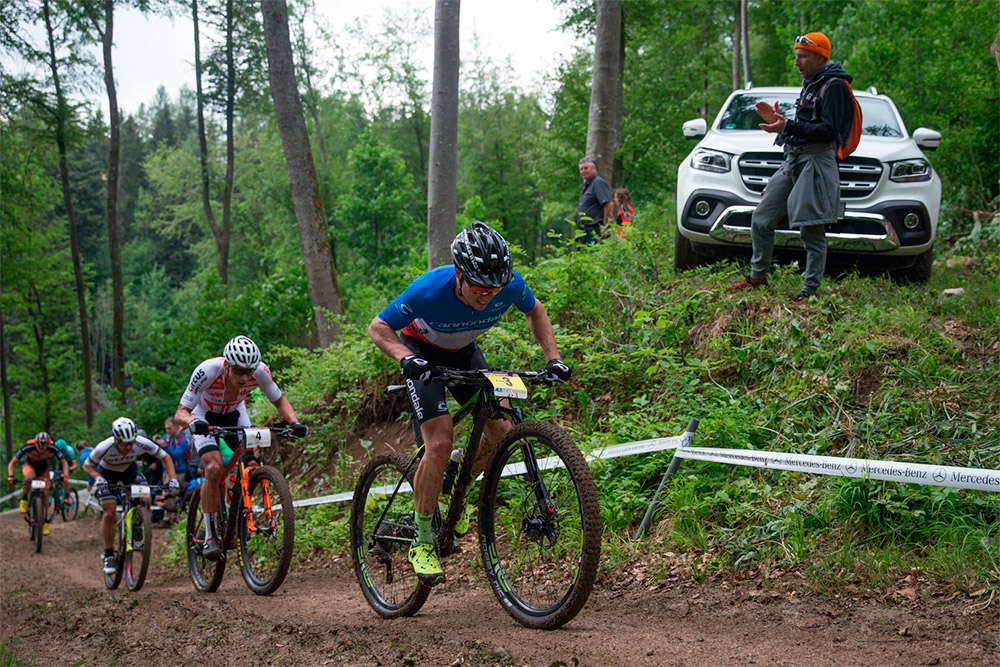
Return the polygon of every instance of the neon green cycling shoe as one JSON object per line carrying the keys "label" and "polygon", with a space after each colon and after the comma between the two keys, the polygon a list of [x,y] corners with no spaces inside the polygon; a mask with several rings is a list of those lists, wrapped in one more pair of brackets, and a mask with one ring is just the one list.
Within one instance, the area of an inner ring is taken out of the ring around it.
{"label": "neon green cycling shoe", "polygon": [[[464,536],[469,532],[471,519],[473,508],[466,498],[462,511],[455,525],[454,530],[455,536],[460,537]],[[439,503],[439,511],[442,517],[447,516],[448,508],[450,504],[450,497],[445,495]]]}
{"label": "neon green cycling shoe", "polygon": [[445,581],[445,575],[441,566],[434,546],[430,544],[415,544],[409,549],[408,559],[420,581],[427,586],[433,586]]}

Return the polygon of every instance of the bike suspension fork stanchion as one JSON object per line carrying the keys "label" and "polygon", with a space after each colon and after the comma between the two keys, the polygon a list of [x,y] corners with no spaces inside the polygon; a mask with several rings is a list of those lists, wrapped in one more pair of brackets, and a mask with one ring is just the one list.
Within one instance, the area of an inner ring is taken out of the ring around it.
{"label": "bike suspension fork stanchion", "polygon": [[536,497],[536,501],[540,512],[545,516],[547,516],[553,513],[553,507],[543,480],[541,475],[533,445],[529,442],[525,442],[521,447],[527,477],[532,481],[531,485]]}
{"label": "bike suspension fork stanchion", "polygon": [[[256,527],[253,520],[253,512],[252,503],[249,491],[249,470],[246,466],[241,466],[240,482],[243,510],[243,515],[246,525],[247,531],[250,533],[256,532]],[[265,478],[262,482],[265,516],[270,520],[272,516],[271,509],[270,496],[268,492],[267,481]]]}
{"label": "bike suspension fork stanchion", "polygon": [[686,430],[682,436],[681,444],[677,447],[666,472],[661,480],[634,538],[636,540],[641,539],[651,523],[652,517],[658,503],[659,498],[667,483],[676,471],[681,459],[676,453],[689,445],[698,426],[699,422],[697,419],[691,419]]}

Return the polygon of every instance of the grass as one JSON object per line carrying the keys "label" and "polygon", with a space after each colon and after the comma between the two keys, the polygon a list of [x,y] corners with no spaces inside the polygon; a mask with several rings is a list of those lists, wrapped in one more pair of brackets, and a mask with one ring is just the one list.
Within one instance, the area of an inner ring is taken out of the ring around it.
{"label": "grass", "polygon": [[[791,310],[786,300],[799,289],[800,276],[788,266],[775,269],[768,289],[745,294],[728,294],[724,288],[744,270],[726,262],[678,274],[672,267],[671,231],[647,217],[627,242],[612,241],[519,268],[553,320],[561,354],[573,367],[573,380],[565,387],[540,388],[522,405],[529,416],[556,422],[586,451],[621,442],[680,433],[693,416],[701,421],[694,445],[760,449],[1000,469],[1000,279],[994,246],[984,246],[970,264],[937,265],[927,285],[898,285],[885,278],[850,274],[825,279],[817,299]],[[665,494],[648,538],[635,544],[631,539],[671,455],[661,453],[599,462],[593,466],[606,530],[602,568],[609,574],[628,563],[659,554],[657,576],[756,578],[769,582],[795,570],[814,589],[832,591],[849,583],[883,589],[911,576],[935,586],[970,593],[1000,590],[1000,498],[997,494],[757,470],[686,461]],[[381,413],[380,389],[396,371],[390,359],[375,350],[360,327],[348,327],[341,342],[322,352],[287,351],[286,395],[311,417],[316,438],[304,456],[316,474],[294,480],[300,494],[315,495],[350,488],[352,465],[342,445],[372,423],[384,423],[395,416]],[[480,341],[487,359],[499,367],[539,368],[543,360],[520,315],[513,312]],[[299,515],[296,552],[347,551],[346,505],[311,508]],[[944,295],[950,287],[963,287],[962,295]]]}

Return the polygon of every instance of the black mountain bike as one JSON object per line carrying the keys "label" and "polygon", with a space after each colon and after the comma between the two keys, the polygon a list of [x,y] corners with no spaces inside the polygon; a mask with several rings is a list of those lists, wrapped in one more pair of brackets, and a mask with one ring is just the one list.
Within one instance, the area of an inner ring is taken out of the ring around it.
{"label": "black mountain bike", "polygon": [[289,485],[280,471],[271,466],[248,467],[244,463],[242,453],[245,447],[270,447],[271,435],[293,437],[289,428],[262,428],[210,426],[210,434],[218,439],[229,433],[236,433],[240,442],[219,480],[219,504],[216,517],[217,533],[223,552],[218,560],[210,560],[201,555],[205,539],[204,516],[201,503],[202,486],[195,490],[189,501],[186,534],[188,564],[194,586],[201,592],[215,592],[223,579],[227,552],[235,548],[243,577],[248,587],[256,594],[267,595],[278,589],[284,581],[291,563],[294,543],[294,512]]}
{"label": "black mountain bike", "polygon": [[143,586],[152,554],[152,546],[153,536],[150,503],[152,493],[167,487],[138,484],[125,484],[121,482],[110,482],[108,488],[116,493],[116,528],[117,536],[116,569],[113,574],[104,574],[105,585],[109,589],[116,589],[124,576],[128,591],[139,591]]}
{"label": "black mountain bike", "polygon": [[[47,522],[47,514],[43,494],[47,484],[46,479],[37,479],[32,479],[28,499],[28,509],[25,519],[28,525],[28,531],[29,539],[33,541],[36,553],[40,553],[42,549],[43,533],[43,523]],[[15,479],[14,485],[21,483],[21,479]]]}
{"label": "black mountain bike", "polygon": [[[503,398],[527,398],[525,383],[540,383],[541,373],[510,371],[468,371],[437,367],[430,380],[446,386],[475,386],[479,391],[453,416],[456,424],[471,413],[472,429],[458,468],[446,511],[436,511],[434,525],[439,556],[454,552],[454,530],[474,481],[472,463],[476,461],[483,427],[488,418],[508,418],[514,425],[493,451],[479,487],[478,533],[482,560],[490,586],[504,609],[523,626],[547,629],[558,628],[576,616],[585,603],[593,587],[600,555],[602,527],[596,489],[585,458],[568,435],[552,424],[525,420],[520,409],[501,404]],[[375,456],[364,469],[354,491],[351,515],[351,544],[356,575],[367,601],[380,616],[393,618],[415,614],[427,599],[430,589],[419,581],[406,556],[415,536],[412,484],[417,464],[424,451],[419,429],[414,421],[418,452],[411,458],[395,452]],[[406,386],[389,386],[388,393],[405,392]]]}

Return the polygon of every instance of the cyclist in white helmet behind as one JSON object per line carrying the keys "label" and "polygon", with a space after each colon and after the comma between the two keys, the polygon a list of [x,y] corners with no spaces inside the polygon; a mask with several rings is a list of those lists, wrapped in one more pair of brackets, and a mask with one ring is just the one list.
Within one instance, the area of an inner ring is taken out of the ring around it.
{"label": "cyclist in white helmet behind", "polygon": [[179,489],[179,481],[171,459],[166,452],[151,440],[140,434],[134,422],[126,417],[120,417],[112,423],[112,436],[95,446],[83,464],[83,468],[90,476],[95,477],[94,493],[103,510],[100,531],[104,547],[102,563],[104,573],[113,574],[116,569],[117,558],[114,552],[114,531],[116,516],[116,493],[109,487],[109,482],[120,482],[126,484],[146,484],[146,480],[140,471],[136,461],[144,455],[154,456],[162,461],[170,478],[168,485],[169,490],[176,493]]}
{"label": "cyclist in white helmet behind", "polygon": [[[174,416],[175,423],[188,427],[192,436],[192,443],[201,459],[205,472],[205,482],[202,486],[201,499],[206,531],[203,555],[210,560],[217,560],[223,552],[218,540],[216,517],[219,500],[218,486],[223,470],[222,456],[215,438],[209,435],[209,425],[250,427],[251,423],[246,409],[245,398],[258,386],[266,398],[272,402],[280,416],[288,422],[294,437],[304,437],[308,431],[306,425],[300,423],[292,406],[274,382],[268,368],[261,360],[259,348],[250,338],[240,335],[226,343],[222,356],[209,359],[199,364],[194,370]],[[227,436],[225,441],[235,450],[237,443],[235,437]]]}

